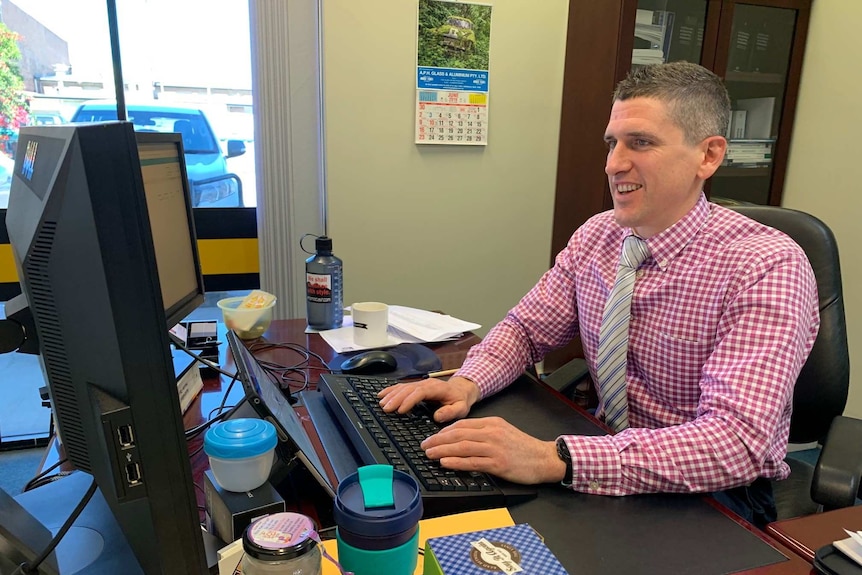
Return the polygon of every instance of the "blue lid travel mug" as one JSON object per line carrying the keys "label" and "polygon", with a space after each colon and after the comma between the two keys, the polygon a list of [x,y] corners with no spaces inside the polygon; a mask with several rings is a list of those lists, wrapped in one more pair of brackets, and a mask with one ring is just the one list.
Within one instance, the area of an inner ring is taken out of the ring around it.
{"label": "blue lid travel mug", "polygon": [[363,467],[343,480],[338,486],[334,509],[334,516],[337,527],[337,544],[339,561],[345,570],[358,575],[412,575],[416,567],[418,558],[419,522],[423,512],[419,486],[415,479],[389,465],[372,465]]}

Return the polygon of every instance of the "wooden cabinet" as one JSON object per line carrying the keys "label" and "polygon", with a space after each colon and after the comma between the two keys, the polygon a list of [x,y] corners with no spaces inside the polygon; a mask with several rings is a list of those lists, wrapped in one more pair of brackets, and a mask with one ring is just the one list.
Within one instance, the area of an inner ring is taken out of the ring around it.
{"label": "wooden cabinet", "polygon": [[[607,150],[602,139],[612,105],[613,89],[632,67],[654,62],[683,60],[697,62],[724,77],[738,121],[736,134],[729,134],[730,150],[726,162],[706,184],[706,193],[716,201],[780,205],[785,176],[810,10],[812,0],[570,0],[552,241],[551,261],[565,246],[573,231],[591,216],[612,207],[604,166]],[[582,356],[578,344],[546,358],[546,368],[551,370],[573,356]],[[747,119],[741,124],[742,110]]]}
{"label": "wooden cabinet", "polygon": [[635,66],[656,62],[684,60],[698,62],[723,77],[730,93],[736,123],[729,135],[729,152],[725,163],[707,183],[706,191],[713,200],[780,205],[790,143],[810,9],[810,0],[570,0],[551,259],[564,247],[573,230],[594,214],[612,207],[604,170],[606,148],[602,138],[610,112],[614,87]]}

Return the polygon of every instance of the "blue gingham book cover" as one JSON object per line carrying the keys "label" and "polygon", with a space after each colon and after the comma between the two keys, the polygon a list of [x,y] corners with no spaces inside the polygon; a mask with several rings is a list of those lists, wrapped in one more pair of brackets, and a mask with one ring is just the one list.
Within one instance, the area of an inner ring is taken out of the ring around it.
{"label": "blue gingham book cover", "polygon": [[494,573],[528,575],[568,575],[566,571],[529,524],[524,524],[429,539],[426,544],[424,575],[487,575]]}

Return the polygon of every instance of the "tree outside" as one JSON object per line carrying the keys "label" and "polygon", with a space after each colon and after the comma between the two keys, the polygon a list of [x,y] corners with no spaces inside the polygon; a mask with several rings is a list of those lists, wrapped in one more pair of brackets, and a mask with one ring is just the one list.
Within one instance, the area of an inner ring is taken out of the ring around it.
{"label": "tree outside", "polygon": [[17,134],[17,130],[28,122],[28,105],[23,91],[24,85],[18,66],[21,54],[17,43],[19,36],[0,22],[0,150],[11,155]]}
{"label": "tree outside", "polygon": [[491,6],[438,0],[419,0],[418,66],[480,70],[488,70],[491,15]]}

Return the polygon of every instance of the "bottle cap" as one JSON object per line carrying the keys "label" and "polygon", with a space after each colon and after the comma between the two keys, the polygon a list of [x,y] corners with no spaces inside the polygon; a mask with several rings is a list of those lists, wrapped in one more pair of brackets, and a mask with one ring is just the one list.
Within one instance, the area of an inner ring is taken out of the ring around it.
{"label": "bottle cap", "polygon": [[317,252],[332,252],[332,239],[326,236],[321,236],[316,238],[315,245]]}
{"label": "bottle cap", "polygon": [[379,468],[389,468],[386,474],[379,473],[380,469],[371,469],[371,473],[362,473],[363,468],[347,477],[338,485],[333,513],[338,529],[338,538],[356,548],[368,550],[378,550],[396,548],[413,537],[423,513],[423,508],[418,482],[410,475],[386,465],[365,466]]}
{"label": "bottle cap", "polygon": [[267,421],[253,418],[237,418],[216,424],[207,431],[204,438],[204,450],[207,455],[224,459],[242,459],[257,456],[267,452],[275,447],[277,443],[277,433],[274,425]]}
{"label": "bottle cap", "polygon": [[[313,521],[307,516],[291,512],[282,512],[269,515],[259,519],[250,524],[244,532],[242,537],[244,551],[256,559],[263,561],[284,561],[304,555],[312,550],[318,544],[314,538],[315,531]],[[285,572],[293,572],[288,567]]]}

